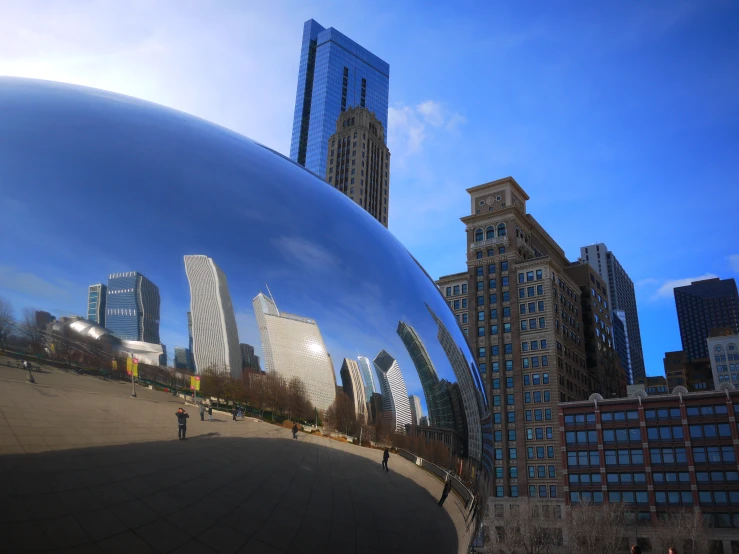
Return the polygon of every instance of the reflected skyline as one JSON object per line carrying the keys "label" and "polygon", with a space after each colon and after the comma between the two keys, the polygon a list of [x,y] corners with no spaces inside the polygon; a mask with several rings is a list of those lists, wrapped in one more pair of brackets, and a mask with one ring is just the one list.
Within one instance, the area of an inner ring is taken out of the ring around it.
{"label": "reflected skyline", "polygon": [[[5,111],[0,123],[0,180],[3,184],[0,229],[14,240],[3,242],[0,293],[19,311],[26,306],[48,311],[57,316],[87,313],[90,283],[99,283],[101,271],[136,272],[156,284],[159,296],[159,338],[173,350],[190,345],[198,366],[221,365],[244,372],[242,345],[251,345],[264,370],[290,382],[299,377],[307,400],[323,413],[343,391],[354,400],[354,412],[381,423],[374,430],[405,435],[413,423],[428,424],[429,436],[444,436],[450,449],[443,462],[448,468],[464,467],[471,479],[480,472],[483,447],[482,420],[490,417],[475,362],[462,333],[439,290],[406,248],[359,205],[294,163],[243,136],[165,108],[110,93],[54,83],[0,78],[0,103]],[[81,236],[66,220],[81,220],[100,203],[117,206],[132,218],[126,229],[128,239],[111,248],[105,233],[91,232]],[[178,351],[180,366],[188,352]],[[42,248],[44,256],[28,256]]]}

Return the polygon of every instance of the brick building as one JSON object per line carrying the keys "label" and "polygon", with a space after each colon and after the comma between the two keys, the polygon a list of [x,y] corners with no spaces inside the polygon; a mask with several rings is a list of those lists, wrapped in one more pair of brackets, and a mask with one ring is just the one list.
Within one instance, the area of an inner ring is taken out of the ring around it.
{"label": "brick building", "polygon": [[710,539],[722,542],[722,551],[726,554],[739,551],[739,439],[735,417],[739,410],[739,391],[733,390],[591,400],[561,404],[559,419],[563,454],[561,472],[564,496],[568,506],[584,500],[591,502],[625,502],[628,506],[640,539],[648,540],[651,534],[650,525],[656,524],[661,514],[677,509],[699,509],[710,527]]}

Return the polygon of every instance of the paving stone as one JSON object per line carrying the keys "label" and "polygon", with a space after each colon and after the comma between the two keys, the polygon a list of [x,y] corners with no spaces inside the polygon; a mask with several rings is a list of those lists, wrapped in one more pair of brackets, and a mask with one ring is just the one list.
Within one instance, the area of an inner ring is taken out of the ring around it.
{"label": "paving stone", "polygon": [[105,554],[128,554],[132,553],[141,554],[153,554],[157,552],[133,532],[130,531],[125,533],[119,534],[97,543],[97,545]]}
{"label": "paving stone", "polygon": [[115,535],[128,531],[128,527],[116,517],[113,514],[109,509],[101,509],[78,516],[78,520],[81,526],[87,534],[93,541],[98,542]]}
{"label": "paving stone", "polygon": [[190,541],[191,537],[175,525],[165,520],[158,520],[152,523],[136,529],[135,533],[147,543],[151,547],[160,552],[169,552],[177,549],[182,545]]}

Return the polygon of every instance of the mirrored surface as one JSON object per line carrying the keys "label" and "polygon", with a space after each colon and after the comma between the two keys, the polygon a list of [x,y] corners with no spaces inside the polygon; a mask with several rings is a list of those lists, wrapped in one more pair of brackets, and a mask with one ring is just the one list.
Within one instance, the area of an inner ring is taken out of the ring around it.
{"label": "mirrored surface", "polygon": [[[492,467],[490,415],[477,368],[455,319],[434,284],[407,250],[382,226],[353,201],[286,158],[242,136],[180,112],[103,91],[30,80],[0,79],[0,294],[19,313],[28,306],[57,318],[38,322],[44,333],[32,347],[45,356],[83,361],[116,371],[130,358],[143,366],[169,365],[200,376],[202,385],[229,378],[243,388],[243,401],[257,410],[277,409],[345,434],[416,451],[443,469],[453,471],[474,494],[485,490]],[[263,392],[278,380],[289,393],[283,402]]]}

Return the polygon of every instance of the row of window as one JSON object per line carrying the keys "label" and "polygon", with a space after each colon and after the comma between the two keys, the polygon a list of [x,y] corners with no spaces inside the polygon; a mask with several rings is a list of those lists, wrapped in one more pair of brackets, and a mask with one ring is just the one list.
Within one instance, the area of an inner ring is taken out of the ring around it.
{"label": "row of window", "polygon": [[705,506],[720,505],[739,505],[739,491],[699,491],[698,493],[700,505]]}
{"label": "row of window", "polygon": [[533,281],[535,280],[533,279],[540,280],[543,278],[542,269],[538,269],[534,271],[529,271],[525,273],[518,273],[518,282],[521,283]]}
{"label": "row of window", "polygon": [[519,312],[523,315],[529,313],[529,314],[534,313],[538,311],[541,312],[545,311],[545,301],[534,302],[524,303],[519,305]]}
{"label": "row of window", "polygon": [[[491,364],[491,369],[493,373],[498,373],[500,370],[500,363],[494,360]],[[513,368],[513,360],[505,360],[505,370],[510,372]],[[486,373],[486,363],[482,361],[479,365],[481,373]],[[498,348],[496,345],[493,349],[495,353],[492,355],[498,355]]]}
{"label": "row of window", "polygon": [[[535,356],[528,358],[529,357],[522,358],[522,369],[537,368],[541,366],[544,367],[548,367],[548,355],[542,355],[541,357]],[[548,374],[544,373],[547,377],[547,384],[548,382]]]}
{"label": "row of window", "polygon": [[731,438],[732,436],[730,425],[729,423],[720,423],[716,424],[710,423],[712,424],[698,424],[689,426],[690,438],[693,439],[713,439],[718,437],[725,438]]}
{"label": "row of window", "polygon": [[[508,457],[511,461],[517,459],[517,448],[508,448]],[[495,460],[503,460],[503,448],[495,448],[494,451]]]}
{"label": "row of window", "polygon": [[542,350],[547,348],[547,339],[543,339],[539,341],[533,340],[529,343],[530,342],[522,342],[521,347],[522,351],[535,351],[541,348]]}
{"label": "row of window", "polygon": [[566,444],[570,445],[579,444],[597,444],[598,442],[597,432],[594,430],[589,430],[587,431],[567,431],[565,435],[566,435]]}
{"label": "row of window", "polygon": [[525,410],[525,419],[527,422],[534,421],[552,421],[552,411],[549,407],[545,409]]}
{"label": "row of window", "polygon": [[[508,433],[508,441],[511,442],[515,442],[516,440],[516,431],[514,430],[508,430],[507,435]],[[494,442],[501,442],[502,440],[502,431],[500,430],[495,430],[494,433]]]}
{"label": "row of window", "polygon": [[661,426],[659,427],[647,427],[647,434],[648,440],[684,440],[684,434],[682,426]]}
{"label": "row of window", "polygon": [[536,287],[532,286],[519,288],[519,299],[530,298],[536,296],[540,296],[544,294],[543,289],[543,285],[537,285]]}
{"label": "row of window", "polygon": [[[615,450],[604,450],[604,457],[606,466],[615,465],[644,465],[644,455],[642,449],[619,449]],[[671,451],[671,448],[667,448],[663,449],[653,449],[658,451],[660,450]],[[685,457],[685,449],[682,447],[682,456]],[[666,461],[663,463],[675,463]]]}
{"label": "row of window", "polygon": [[[483,234],[483,230],[478,228],[475,232],[475,242],[480,242],[487,239],[491,239],[495,238],[495,234],[496,228],[494,225],[489,225]],[[505,237],[507,233],[506,230],[506,223],[499,223],[497,226],[497,237]]]}
{"label": "row of window", "polygon": [[739,472],[735,471],[711,471],[709,472],[696,472],[696,479],[698,483],[706,483],[710,482],[715,483],[734,483],[739,482]]}
{"label": "row of window", "polygon": [[[491,356],[499,356],[499,345],[491,345]],[[508,343],[504,345],[504,354],[512,354],[512,344]],[[478,347],[478,357],[484,358],[486,354],[486,347]]]}
{"label": "row of window", "polygon": [[636,427],[632,428],[604,429],[603,431],[604,443],[618,443],[641,442],[641,435],[640,428]]}
{"label": "row of window", "polygon": [[533,330],[537,329],[537,323],[539,329],[544,329],[546,326],[546,318],[541,316],[538,320],[534,318],[526,320],[522,319],[520,322],[520,326],[522,331],[529,330]]}
{"label": "row of window", "polygon": [[[452,286],[446,286],[446,297],[452,296],[452,290],[454,296],[459,295],[460,293],[460,285],[456,285]],[[467,289],[467,284],[461,284],[461,294],[467,294],[468,290]]]}
{"label": "row of window", "polygon": [[554,446],[539,446],[533,447],[527,447],[527,459],[544,459],[545,457],[544,453],[546,448],[546,458],[554,458]]}
{"label": "row of window", "polygon": [[[649,497],[647,491],[608,491],[608,499],[610,503],[615,503],[622,502],[626,504],[649,504]],[[687,495],[691,494],[688,490]]]}
{"label": "row of window", "polygon": [[538,391],[530,392],[528,391],[524,393],[524,403],[528,404],[534,402],[532,403],[551,402],[551,395],[549,390],[544,391]]}
{"label": "row of window", "polygon": [[[502,415],[501,412],[493,412],[493,424],[501,424]],[[507,418],[506,418],[508,423],[515,423],[515,412],[511,411],[506,412]]]}
{"label": "row of window", "polygon": [[705,447],[693,447],[693,458],[695,463],[718,463],[722,462],[727,463],[732,463],[736,462],[736,458],[733,446],[709,446]]}
{"label": "row of window", "polygon": [[[549,384],[549,373],[542,373],[541,375],[538,373],[534,373],[532,374],[525,374],[523,377],[524,385],[527,386],[532,385]],[[533,367],[538,367],[538,357],[533,357],[531,361],[536,360],[537,362]],[[542,356],[543,365],[547,365],[546,356]],[[524,368],[528,367],[528,364],[524,363]],[[524,360],[528,360],[528,358],[524,358]]]}
{"label": "row of window", "polygon": [[553,427],[538,427],[534,428],[526,428],[526,438],[529,440],[537,439],[535,440],[553,439]]}
{"label": "row of window", "polygon": [[594,424],[596,423],[596,418],[594,413],[589,413],[587,414],[569,414],[564,417],[565,426],[577,425]]}
{"label": "row of window", "polygon": [[[500,272],[507,272],[509,268],[508,261],[504,261],[500,262]],[[476,277],[484,277],[484,267],[479,265],[476,269]],[[493,263],[488,265],[488,274],[492,275],[496,273],[496,264]],[[482,253],[480,250],[477,254],[477,259],[482,259]],[[506,251],[504,248],[499,249],[499,253],[502,254]],[[489,256],[493,255],[491,249],[488,254]]]}
{"label": "row of window", "polygon": [[[513,406],[514,404],[514,395],[512,394],[507,394],[506,397],[506,405],[509,406]],[[501,406],[501,395],[493,395],[493,406]]]}
{"label": "row of window", "polygon": [[[688,416],[700,416],[723,415],[729,414],[726,404],[718,404],[716,405],[690,406],[687,407],[686,412]],[[738,412],[739,404],[734,404],[734,412]]]}

